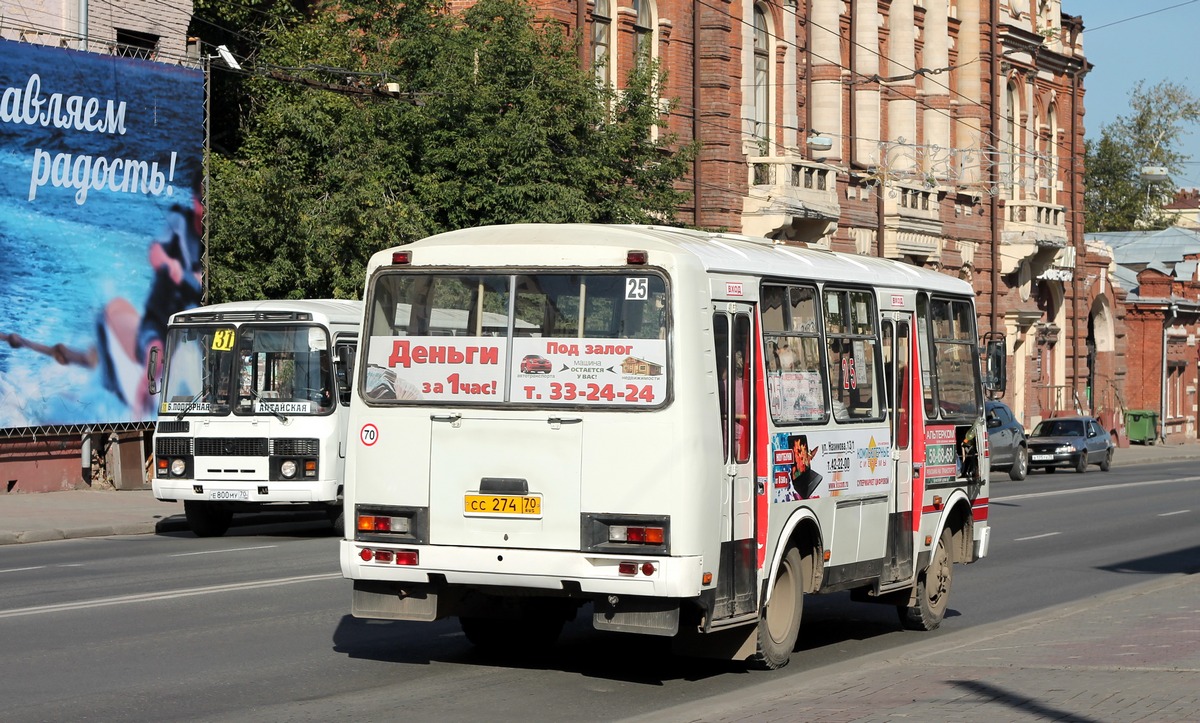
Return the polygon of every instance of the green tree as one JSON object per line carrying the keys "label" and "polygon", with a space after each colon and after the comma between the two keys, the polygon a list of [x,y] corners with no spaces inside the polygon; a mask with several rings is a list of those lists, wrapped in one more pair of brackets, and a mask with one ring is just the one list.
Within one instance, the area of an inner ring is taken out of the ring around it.
{"label": "green tree", "polygon": [[1175,187],[1171,180],[1155,182],[1143,179],[1141,172],[1144,167],[1162,167],[1171,175],[1179,174],[1186,157],[1176,149],[1188,126],[1200,122],[1200,100],[1179,84],[1165,81],[1147,89],[1140,80],[1130,92],[1130,112],[1102,127],[1100,141],[1085,143],[1085,229],[1090,232],[1112,231],[1164,227],[1169,223],[1160,210]]}
{"label": "green tree", "polygon": [[576,51],[557,24],[539,22],[524,0],[483,0],[459,16],[451,14],[442,0],[418,0],[401,4],[378,1],[319,4],[301,21],[274,33],[262,44],[246,96],[251,99],[244,134],[236,154],[212,159],[210,281],[213,299],[360,296],[370,253],[447,229],[494,223],[535,222],[671,223],[684,196],[674,185],[688,170],[692,152],[662,128],[661,69],[649,62],[632,72],[620,94],[599,85],[578,66]]}

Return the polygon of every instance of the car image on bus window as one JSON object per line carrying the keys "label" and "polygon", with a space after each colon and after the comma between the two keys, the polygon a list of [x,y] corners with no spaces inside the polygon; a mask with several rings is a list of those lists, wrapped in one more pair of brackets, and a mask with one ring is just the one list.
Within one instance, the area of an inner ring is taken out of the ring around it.
{"label": "car image on bus window", "polygon": [[552,370],[552,366],[551,362],[543,357],[536,355],[527,355],[522,360],[520,364],[520,372],[524,374],[540,373],[549,374]]}

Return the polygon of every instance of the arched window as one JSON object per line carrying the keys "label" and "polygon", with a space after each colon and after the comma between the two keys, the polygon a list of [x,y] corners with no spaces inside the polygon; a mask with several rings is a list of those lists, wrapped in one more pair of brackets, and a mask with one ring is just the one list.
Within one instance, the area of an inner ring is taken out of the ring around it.
{"label": "arched window", "polygon": [[1006,160],[1002,182],[1004,185],[1005,197],[1011,199],[1017,199],[1018,175],[1020,171],[1019,158],[1021,151],[1019,126],[1018,97],[1018,91],[1015,83],[1010,82],[1007,86],[1005,102],[1005,127],[1002,145],[1002,151]]}
{"label": "arched window", "polygon": [[612,42],[611,33],[613,27],[610,0],[595,0],[592,29],[592,59],[593,71],[598,81],[604,85],[613,85],[613,73],[611,52]]}
{"label": "arched window", "polygon": [[769,155],[770,139],[771,135],[770,128],[771,107],[770,98],[770,49],[771,45],[766,14],[761,6],[755,5],[753,11],[753,124],[753,133],[759,155]]}
{"label": "arched window", "polygon": [[653,22],[651,0],[632,0],[632,7],[635,12],[635,18],[633,26],[634,40],[633,44],[634,64],[638,64],[645,60],[653,57]]}
{"label": "arched window", "polygon": [[1048,108],[1047,121],[1049,128],[1049,137],[1046,150],[1047,164],[1046,172],[1048,185],[1047,201],[1052,204],[1057,204],[1058,166],[1058,137],[1057,114],[1056,106],[1052,103]]}

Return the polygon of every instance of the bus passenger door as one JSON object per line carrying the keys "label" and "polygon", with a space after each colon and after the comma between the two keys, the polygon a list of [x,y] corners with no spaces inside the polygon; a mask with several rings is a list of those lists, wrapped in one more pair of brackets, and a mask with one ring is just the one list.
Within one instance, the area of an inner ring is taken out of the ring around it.
{"label": "bus passenger door", "polygon": [[721,508],[721,556],[717,589],[717,605],[713,615],[717,619],[756,611],[757,552],[755,545],[755,506],[754,471],[752,450],[757,447],[753,432],[754,371],[757,366],[754,351],[753,306],[742,303],[716,302],[713,324],[718,386],[721,413],[723,478]]}
{"label": "bus passenger door", "polygon": [[919,375],[914,375],[913,356],[912,314],[907,312],[888,314],[882,328],[888,398],[892,445],[893,500],[888,519],[888,533],[882,580],[883,584],[907,580],[913,573],[913,435],[919,424],[920,407],[913,408],[914,398],[920,405],[921,395],[914,387]]}

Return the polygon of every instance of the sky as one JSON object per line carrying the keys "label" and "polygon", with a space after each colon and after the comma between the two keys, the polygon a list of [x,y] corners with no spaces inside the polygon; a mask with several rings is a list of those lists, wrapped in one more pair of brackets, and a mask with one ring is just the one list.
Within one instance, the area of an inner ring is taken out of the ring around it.
{"label": "sky", "polygon": [[[1084,79],[1085,132],[1088,139],[1098,139],[1102,127],[1120,115],[1129,114],[1129,93],[1138,80],[1144,80],[1146,88],[1165,80],[1184,86],[1194,97],[1200,97],[1200,0],[1062,0],[1062,11],[1070,15],[1082,15],[1084,23],[1084,50],[1087,58],[1095,67]],[[1180,188],[1200,188],[1200,123],[1186,126],[1178,150],[1189,157],[1183,166],[1183,172],[1173,179]]]}

